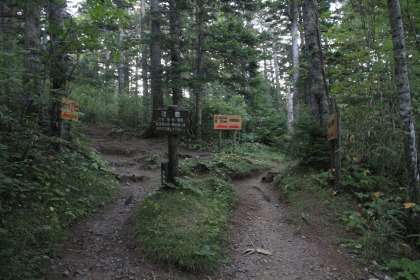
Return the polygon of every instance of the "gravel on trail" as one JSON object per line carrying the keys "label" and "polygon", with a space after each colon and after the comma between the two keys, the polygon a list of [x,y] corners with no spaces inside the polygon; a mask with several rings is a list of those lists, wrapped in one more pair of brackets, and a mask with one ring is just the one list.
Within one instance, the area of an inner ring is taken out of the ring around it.
{"label": "gravel on trail", "polygon": [[[121,188],[109,204],[92,215],[78,222],[69,229],[70,239],[63,244],[58,258],[50,260],[50,272],[45,279],[95,279],[99,280],[116,279],[169,279],[173,280],[224,279],[323,280],[335,280],[366,279],[354,272],[359,268],[353,257],[321,236],[306,230],[304,235],[296,231],[296,227],[288,222],[288,206],[279,201],[278,195],[271,184],[262,182],[262,177],[268,172],[262,173],[255,177],[233,181],[237,192],[238,202],[233,212],[228,233],[226,261],[222,264],[220,271],[212,275],[201,275],[184,272],[176,268],[151,262],[144,257],[133,236],[131,219],[136,205],[160,183],[160,170],[147,168],[143,158],[147,155],[167,154],[167,143],[165,139],[142,139],[130,134],[112,132],[100,127],[90,127],[89,136],[95,140],[95,147],[116,171],[120,180]],[[189,150],[180,147],[180,153],[192,156],[210,156],[208,152]],[[280,170],[283,166],[278,166],[271,172]]]}

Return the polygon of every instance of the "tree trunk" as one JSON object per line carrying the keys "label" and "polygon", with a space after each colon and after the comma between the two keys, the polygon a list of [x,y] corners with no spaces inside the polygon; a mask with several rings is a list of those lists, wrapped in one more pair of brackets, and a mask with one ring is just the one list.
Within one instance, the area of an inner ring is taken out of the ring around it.
{"label": "tree trunk", "polygon": [[180,56],[181,52],[180,43],[180,30],[179,13],[178,0],[169,0],[170,25],[171,43],[171,76],[172,84],[173,104],[180,106],[182,105],[182,92],[180,83],[181,81],[181,73]]}
{"label": "tree trunk", "polygon": [[[141,55],[141,71],[143,90],[143,108],[145,112],[149,112],[149,94],[148,77],[147,73],[148,69],[147,57],[148,49],[148,45],[147,43],[143,43],[143,47]],[[141,27],[140,38],[145,37],[145,24],[147,21],[145,17],[146,11],[146,0],[141,0],[140,9],[141,23]]]}
{"label": "tree trunk", "polygon": [[[50,71],[51,85],[51,95],[53,100],[53,104],[51,114],[51,125],[52,131],[56,131],[60,139],[63,131],[62,122],[60,118],[61,100],[62,97],[66,96],[67,77],[66,76],[67,71],[64,48],[64,38],[63,34],[65,34],[64,20],[68,17],[66,10],[66,1],[59,1],[49,0],[49,14],[51,38],[51,50],[52,54],[51,59],[51,67]],[[58,148],[61,152],[61,143]]]}
{"label": "tree trunk", "polygon": [[299,118],[300,94],[299,89],[297,84],[299,77],[299,53],[300,55],[299,46],[299,39],[298,16],[298,10],[297,3],[293,0],[291,0],[289,3],[291,27],[292,47],[292,60],[293,72],[292,76],[293,98],[293,119],[296,120]]}
{"label": "tree trunk", "polygon": [[288,133],[292,133],[293,131],[293,120],[294,122],[293,115],[293,97],[290,85],[289,83],[287,86],[288,91],[286,97],[286,111],[287,127]]}
{"label": "tree trunk", "polygon": [[275,94],[276,94],[275,98],[277,103],[277,107],[281,106],[280,105],[280,86],[279,71],[278,60],[277,51],[276,47],[277,49],[276,43],[273,43],[273,58],[274,62],[275,88]]}
{"label": "tree trunk", "polygon": [[149,92],[148,77],[147,73],[148,69],[147,57],[148,49],[148,45],[144,43],[143,47],[141,61],[141,65],[142,71],[141,76],[142,76],[143,96],[143,106],[145,112],[149,111]]}
{"label": "tree trunk", "polygon": [[400,115],[401,121],[401,125],[403,132],[403,140],[405,155],[407,186],[407,202],[420,203],[419,188],[419,177],[417,151],[413,115],[411,101],[411,97],[408,74],[406,55],[406,50],[404,36],[403,24],[401,10],[399,0],[388,0],[388,5],[390,22],[392,37],[394,57],[396,82],[397,87]]}
{"label": "tree trunk", "polygon": [[263,61],[264,81],[267,82],[268,82],[268,76],[267,71],[268,73],[267,64],[267,49],[265,41],[263,44],[263,57],[264,57]]}
{"label": "tree trunk", "polygon": [[40,96],[41,92],[42,84],[41,76],[43,68],[40,55],[41,49],[41,37],[40,16],[41,8],[37,3],[30,1],[25,5],[24,12],[25,33],[24,34],[24,46],[25,50],[23,63],[24,69],[22,82],[23,84],[22,101],[23,101],[21,113],[21,120],[24,119],[26,112],[34,101],[35,96]]}
{"label": "tree trunk", "polygon": [[[150,51],[150,55],[151,63],[150,67],[151,83],[152,109],[163,108],[162,78],[161,51],[160,42],[161,38],[160,21],[159,0],[151,0],[150,4],[151,6],[151,16],[150,20],[151,28]],[[153,129],[152,121],[148,128],[144,132],[142,136],[146,138],[155,136]]]}
{"label": "tree trunk", "polygon": [[159,0],[151,0],[151,40],[150,44],[151,62],[150,68],[151,74],[151,92],[153,99],[153,103],[152,105],[153,109],[163,108],[163,97],[161,85],[162,83],[162,76],[161,53],[160,40],[161,36],[160,25],[160,21]]}
{"label": "tree trunk", "polygon": [[125,92],[125,71],[124,58],[125,56],[123,47],[124,43],[124,30],[123,28],[119,28],[119,54],[118,73],[118,92],[120,96]]}
{"label": "tree trunk", "polygon": [[[8,5],[7,1],[0,1],[0,14],[1,30],[4,34],[8,34],[8,36],[3,36],[3,41],[1,45],[3,47],[2,50],[6,53],[13,52],[14,41],[18,39],[14,36],[13,27],[16,26],[17,18],[17,9]],[[11,83],[11,73],[15,72],[14,68],[17,66],[11,64],[9,61],[3,60],[0,62],[0,66],[5,70],[0,72],[0,80],[2,80],[1,94],[5,99],[3,100],[7,103],[14,102],[10,93],[12,92],[10,87]]]}
{"label": "tree trunk", "polygon": [[204,15],[205,13],[203,0],[198,0],[198,35],[197,58],[197,72],[196,74],[197,80],[194,87],[196,102],[195,106],[196,110],[196,129],[195,134],[196,140],[201,139],[202,112],[202,101],[203,83],[202,79],[204,75],[203,69],[204,43]]}
{"label": "tree trunk", "polygon": [[328,97],[324,73],[323,70],[323,64],[318,17],[317,4],[316,0],[302,0],[303,10],[303,25],[305,33],[305,41],[307,54],[307,61],[309,89],[309,98],[311,111],[311,115],[314,120],[318,120],[321,126],[326,128],[330,112],[329,109]]}

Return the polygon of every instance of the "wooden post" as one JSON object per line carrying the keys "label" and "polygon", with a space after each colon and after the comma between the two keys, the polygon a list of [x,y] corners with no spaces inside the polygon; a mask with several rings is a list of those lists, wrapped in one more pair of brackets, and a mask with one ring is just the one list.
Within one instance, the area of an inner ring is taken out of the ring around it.
{"label": "wooden post", "polygon": [[221,153],[222,151],[222,130],[218,130],[218,152]]}
{"label": "wooden post", "polygon": [[237,151],[236,150],[236,138],[237,130],[234,130],[233,133],[233,152]]}
{"label": "wooden post", "polygon": [[[169,134],[168,135],[168,157],[169,161],[168,166],[168,181],[173,184],[177,185],[176,179],[179,175],[178,167],[179,169],[178,160],[178,145],[179,139],[178,135],[175,135],[171,133]],[[168,111],[171,112],[176,111],[178,107],[174,105],[170,105],[172,106],[168,106]]]}
{"label": "wooden post", "polygon": [[164,185],[168,182],[168,178],[169,162],[161,162],[161,182],[162,186],[166,186]]}
{"label": "wooden post", "polygon": [[336,190],[340,189],[341,181],[341,118],[339,112],[338,106],[337,106],[335,98],[331,98],[331,110],[333,114],[336,113],[337,115],[337,129],[338,133],[337,138],[331,141],[331,166],[333,171],[334,179],[334,185]]}

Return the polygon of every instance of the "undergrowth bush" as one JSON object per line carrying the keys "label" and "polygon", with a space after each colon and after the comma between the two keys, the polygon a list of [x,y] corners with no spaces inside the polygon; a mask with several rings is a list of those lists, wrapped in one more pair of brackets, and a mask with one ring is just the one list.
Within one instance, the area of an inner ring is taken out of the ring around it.
{"label": "undergrowth bush", "polygon": [[286,150],[292,158],[298,159],[301,165],[322,169],[328,168],[330,161],[330,147],[326,137],[326,133],[325,129],[319,125],[319,121],[316,121],[311,118],[306,110],[302,110],[300,118],[295,122],[292,136]]}
{"label": "undergrowth bush", "polygon": [[2,279],[30,279],[42,276],[46,271],[49,258],[53,256],[58,245],[63,239],[65,228],[74,220],[93,211],[94,208],[104,204],[110,197],[118,186],[111,171],[106,163],[93,150],[86,148],[80,139],[73,144],[66,142],[62,153],[57,153],[54,148],[57,144],[57,140],[42,133],[36,133],[36,137],[26,139],[27,134],[21,128],[0,133],[0,155],[0,250],[0,273]]}
{"label": "undergrowth bush", "polygon": [[243,178],[252,175],[260,170],[272,166],[267,162],[262,160],[249,158],[250,157],[243,157],[236,154],[217,154],[209,159],[202,159],[197,157],[185,159],[180,165],[180,174],[192,176],[197,175],[200,173],[211,173],[219,175],[225,178]]}

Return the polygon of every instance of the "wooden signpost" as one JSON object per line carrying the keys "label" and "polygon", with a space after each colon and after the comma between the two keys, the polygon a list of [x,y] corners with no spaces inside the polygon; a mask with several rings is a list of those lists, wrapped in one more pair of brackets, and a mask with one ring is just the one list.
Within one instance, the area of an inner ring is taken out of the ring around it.
{"label": "wooden signpost", "polygon": [[328,141],[338,139],[338,113],[334,113],[328,120],[328,128],[327,133]]}
{"label": "wooden signpost", "polygon": [[340,188],[341,180],[341,146],[340,123],[340,116],[338,108],[334,98],[331,101],[331,107],[333,114],[328,120],[327,137],[331,144],[331,168],[334,178],[335,189],[337,190]]}
{"label": "wooden signpost", "polygon": [[168,157],[169,161],[161,163],[161,177],[163,185],[168,182],[177,185],[176,179],[179,173],[178,168],[178,136],[187,136],[191,134],[191,127],[192,123],[190,111],[171,104],[167,109],[157,109],[153,111],[153,123],[154,129],[157,133],[167,135],[168,137]]}
{"label": "wooden signpost", "polygon": [[74,101],[63,97],[61,100],[61,105],[60,118],[66,120],[78,121],[79,105],[80,104]]}
{"label": "wooden signpost", "polygon": [[233,148],[235,151],[236,145],[236,135],[237,131],[242,129],[242,117],[239,115],[224,115],[218,114],[220,115],[214,115],[214,128],[215,130],[219,130],[219,136],[218,147],[219,153],[221,153],[222,131],[223,130],[233,130]]}

